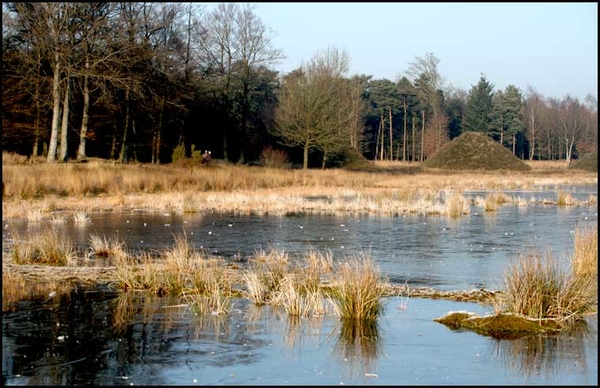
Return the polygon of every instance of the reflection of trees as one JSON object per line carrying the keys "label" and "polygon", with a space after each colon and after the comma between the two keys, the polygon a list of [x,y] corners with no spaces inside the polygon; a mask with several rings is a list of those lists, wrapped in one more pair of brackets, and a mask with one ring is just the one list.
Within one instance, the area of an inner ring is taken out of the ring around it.
{"label": "reflection of trees", "polygon": [[500,356],[503,363],[507,369],[513,369],[526,379],[544,375],[549,381],[554,381],[553,377],[564,372],[587,375],[585,355],[585,342],[589,339],[587,323],[579,320],[573,327],[571,331],[558,335],[545,336],[541,335],[532,335],[513,340],[498,340],[491,342],[492,346],[490,351]]}
{"label": "reflection of trees", "polygon": [[380,356],[382,344],[379,334],[379,328],[376,321],[365,321],[367,322],[342,320],[340,334],[336,343],[333,354],[338,357],[342,358],[342,365],[346,365],[350,375],[373,373],[376,368],[375,362]]}
{"label": "reflection of trees", "polygon": [[106,326],[105,317],[111,314],[111,309],[108,303],[102,303],[107,296],[101,292],[74,291],[68,296],[63,297],[49,305],[42,305],[25,309],[14,314],[11,318],[10,324],[3,327],[3,336],[11,339],[16,345],[11,348],[3,348],[3,362],[11,368],[3,371],[4,385],[12,382],[6,376],[22,375],[17,383],[31,385],[75,385],[88,384],[92,381],[103,386],[101,379],[94,380],[101,370],[105,369],[107,364],[107,344],[109,340],[107,330],[98,329]]}

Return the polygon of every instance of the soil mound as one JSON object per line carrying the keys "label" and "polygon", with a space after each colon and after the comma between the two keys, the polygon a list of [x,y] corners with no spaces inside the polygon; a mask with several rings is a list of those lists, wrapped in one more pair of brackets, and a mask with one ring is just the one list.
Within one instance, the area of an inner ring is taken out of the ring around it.
{"label": "soil mound", "polygon": [[485,134],[476,132],[469,131],[462,134],[445,145],[433,155],[421,164],[425,167],[455,170],[513,170],[524,171],[532,169],[529,165],[512,154],[512,152]]}

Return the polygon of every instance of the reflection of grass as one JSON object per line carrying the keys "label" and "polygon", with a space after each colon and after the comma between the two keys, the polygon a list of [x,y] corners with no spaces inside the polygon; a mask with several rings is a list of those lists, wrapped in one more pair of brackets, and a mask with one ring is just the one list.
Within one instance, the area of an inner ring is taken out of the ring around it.
{"label": "reflection of grass", "polygon": [[[585,356],[585,344],[587,339],[587,324],[583,321],[579,321],[568,334],[551,336],[537,335],[527,336],[513,340],[497,340],[492,342],[496,353],[500,354],[501,358],[506,366],[516,371],[527,379],[543,374],[550,378],[560,373],[564,373],[566,369],[574,368],[576,373],[585,373],[584,369],[586,364]],[[573,362],[574,357],[577,361]]]}
{"label": "reflection of grass", "polygon": [[2,308],[3,312],[10,310],[16,302],[23,300],[37,300],[35,299],[46,300],[57,299],[64,295],[68,295],[71,291],[73,287],[70,282],[49,280],[40,282],[41,281],[32,282],[21,274],[7,271],[2,271]]}
{"label": "reflection of grass", "polygon": [[375,369],[375,361],[380,357],[382,343],[380,341],[379,328],[376,322],[372,321],[366,321],[346,320],[342,319],[340,333],[333,352],[334,356],[342,359],[349,370],[351,376],[357,374],[366,375],[371,374]]}

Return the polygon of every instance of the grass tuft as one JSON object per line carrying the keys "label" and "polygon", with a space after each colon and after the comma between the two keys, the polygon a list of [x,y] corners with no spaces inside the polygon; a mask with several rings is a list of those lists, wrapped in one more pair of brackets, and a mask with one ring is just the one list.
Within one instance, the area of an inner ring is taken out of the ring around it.
{"label": "grass tuft", "polygon": [[381,299],[384,295],[384,287],[382,287],[382,279],[375,263],[369,256],[364,258],[353,258],[346,262],[341,263],[336,269],[333,275],[335,285],[329,289],[327,295],[331,297],[337,314],[342,320],[367,321],[374,321],[379,315],[383,313],[384,307]]}
{"label": "grass tuft", "polygon": [[60,237],[57,231],[51,229],[45,228],[27,240],[21,240],[19,234],[16,230],[12,232],[15,243],[12,249],[12,257],[15,263],[20,264],[42,264],[60,266],[67,266],[76,263],[77,252],[73,243],[67,238]]}

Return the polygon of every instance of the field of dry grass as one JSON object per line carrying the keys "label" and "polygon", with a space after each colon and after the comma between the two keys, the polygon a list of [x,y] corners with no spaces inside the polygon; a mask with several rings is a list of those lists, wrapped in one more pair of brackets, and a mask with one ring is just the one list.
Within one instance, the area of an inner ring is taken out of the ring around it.
{"label": "field of dry grass", "polygon": [[[415,163],[391,162],[374,162],[367,171],[352,171],[341,169],[319,170],[297,170],[218,164],[209,167],[191,166],[135,164],[123,165],[102,161],[91,161],[87,163],[28,164],[16,162],[14,157],[4,157],[3,162],[3,218],[29,217],[36,220],[49,219],[59,222],[54,216],[55,211],[91,212],[100,211],[122,211],[136,209],[190,213],[206,211],[280,215],[303,213],[333,214],[346,212],[385,215],[414,214],[433,214],[445,216],[457,216],[456,206],[445,200],[470,190],[487,190],[495,192],[506,190],[546,188],[563,185],[597,184],[597,173],[568,169],[563,162],[527,162],[532,168],[528,171],[503,172],[477,171],[451,171],[425,168]],[[546,199],[544,203],[552,203],[553,199]],[[313,200],[320,197],[327,201]]]}

